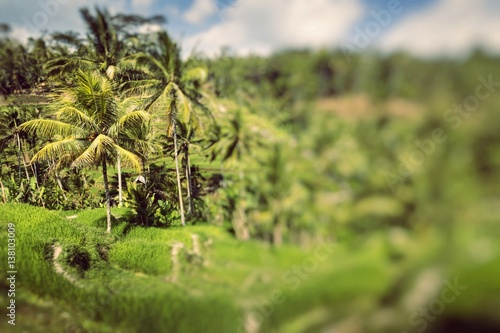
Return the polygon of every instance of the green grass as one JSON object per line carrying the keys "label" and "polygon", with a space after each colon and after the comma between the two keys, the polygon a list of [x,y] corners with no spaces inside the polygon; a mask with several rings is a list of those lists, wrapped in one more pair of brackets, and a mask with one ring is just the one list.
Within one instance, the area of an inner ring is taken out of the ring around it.
{"label": "green grass", "polygon": [[[482,303],[488,307],[482,312],[488,314],[500,305],[488,291],[500,291],[497,280],[489,278],[498,272],[500,253],[497,245],[492,245],[490,257],[474,264],[456,259],[450,261],[446,254],[453,251],[462,258],[467,258],[472,240],[486,235],[483,228],[458,229],[453,250],[446,247],[438,231],[430,229],[410,239],[409,234],[374,233],[364,240],[348,244],[327,244],[320,250],[317,245],[308,249],[286,246],[276,248],[260,242],[239,242],[221,228],[205,225],[165,229],[128,227],[121,217],[127,214],[127,209],[114,209],[115,222],[112,235],[105,234],[104,209],[69,212],[54,212],[26,205],[0,204],[0,226],[5,230],[8,223],[16,224],[16,248],[19,291],[20,320],[30,321],[37,311],[42,317],[34,321],[50,332],[63,332],[61,326],[71,326],[78,332],[238,332],[253,315],[260,324],[261,332],[313,332],[355,313],[368,316],[377,314],[384,298],[384,306],[400,311],[405,294],[412,291],[421,272],[438,266],[443,278],[457,276],[473,290],[448,308],[442,318],[458,315],[479,316]],[[68,273],[77,280],[77,285],[56,273],[51,259],[53,243],[64,248],[60,263]],[[172,282],[173,266],[171,260],[172,245],[180,242],[185,245],[179,254],[180,268],[177,282]],[[69,263],[75,255],[86,254],[90,265],[89,270]],[[194,251],[192,235],[198,235],[201,255],[197,256]],[[6,244],[6,232],[0,235],[0,244]],[[0,262],[6,262],[6,251],[1,251]],[[3,298],[7,295],[4,281],[1,285]],[[44,329],[32,330],[28,324],[24,324],[25,330],[37,332]],[[66,307],[65,317],[56,313]],[[410,316],[403,311],[402,318]]]}

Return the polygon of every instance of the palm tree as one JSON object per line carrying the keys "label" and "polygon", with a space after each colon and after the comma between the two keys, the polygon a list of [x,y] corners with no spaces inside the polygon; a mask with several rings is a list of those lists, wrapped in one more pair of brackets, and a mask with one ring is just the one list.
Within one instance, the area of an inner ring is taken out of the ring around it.
{"label": "palm tree", "polygon": [[221,123],[220,133],[211,147],[211,159],[212,161],[222,156],[220,160],[224,163],[229,162],[230,165],[236,165],[239,176],[240,188],[239,199],[235,214],[232,220],[236,235],[238,239],[245,240],[250,238],[250,234],[246,216],[246,195],[244,166],[243,161],[245,157],[250,157],[254,156],[256,148],[263,145],[266,138],[270,140],[270,134],[266,130],[270,124],[264,124],[262,119],[252,114],[245,108],[238,108],[228,117],[226,116]]}
{"label": "palm tree", "polygon": [[6,106],[0,109],[0,153],[9,145],[14,146],[17,154],[18,167],[19,173],[19,178],[21,181],[21,164],[22,164],[28,183],[31,183],[31,178],[28,168],[30,165],[37,186],[38,188],[37,166],[26,162],[30,159],[28,153],[25,149],[26,143],[28,146],[28,151],[33,148],[35,139],[26,135],[19,130],[18,126],[25,121],[39,117],[39,109],[27,106]]}
{"label": "palm tree", "polygon": [[[67,44],[78,50],[75,54],[64,53],[50,61],[47,66],[49,75],[56,76],[62,73],[70,73],[76,69],[83,69],[98,70],[103,74],[107,75],[110,80],[117,80],[117,73],[123,74],[127,68],[126,56],[132,51],[139,48],[136,44],[139,39],[137,34],[132,30],[146,24],[162,24],[166,20],[161,16],[146,18],[140,16],[119,14],[112,16],[107,10],[96,7],[94,16],[87,7],[79,10],[88,30],[87,43],[73,34],[54,34],[54,38]],[[121,160],[118,156],[117,164],[119,204],[122,205],[122,185]]]}
{"label": "palm tree", "polygon": [[206,70],[198,67],[190,70],[183,74],[179,48],[166,32],[162,31],[158,35],[157,49],[149,53],[139,53],[133,56],[137,67],[145,73],[143,79],[124,83],[123,88],[130,93],[139,94],[145,97],[145,109],[153,114],[157,114],[165,112],[167,124],[166,134],[173,139],[179,205],[182,225],[185,226],[185,217],[178,157],[179,153],[178,136],[178,122],[195,129],[200,129],[199,117],[193,111],[193,104],[200,107],[199,96],[195,82],[203,81],[206,76]]}
{"label": "palm tree", "polygon": [[70,54],[64,53],[48,62],[49,75],[59,75],[63,73],[70,73],[76,69],[81,69],[83,68],[93,70],[97,69],[102,73],[106,73],[109,78],[113,79],[117,73],[124,69],[119,65],[124,65],[124,61],[125,57],[135,50],[141,47],[136,45],[139,39],[139,34],[133,32],[139,27],[146,24],[161,24],[166,22],[164,16],[155,16],[148,18],[135,15],[129,15],[119,14],[112,16],[107,10],[96,7],[94,15],[88,8],[81,8],[80,13],[87,27],[88,32],[85,39],[81,39],[76,35],[69,33],[65,34],[57,33],[52,37],[65,43],[78,51]]}
{"label": "palm tree", "polygon": [[[196,131],[182,122],[177,124],[178,132],[177,136],[178,146],[178,154],[182,153],[183,156],[182,161],[182,166],[184,170],[186,183],[188,207],[188,215],[194,213],[193,196],[193,189],[191,169],[191,153],[195,150],[200,151],[202,148],[200,144],[203,140],[199,139],[195,139]],[[167,142],[165,145],[165,150],[170,154],[175,154],[175,147],[173,143]]]}
{"label": "palm tree", "polygon": [[78,71],[74,80],[74,86],[62,90],[54,99],[52,106],[55,111],[52,119],[38,119],[29,121],[21,125],[21,129],[29,133],[36,132],[41,136],[45,137],[49,140],[33,157],[32,161],[45,160],[50,161],[64,157],[70,163],[71,167],[78,168],[89,166],[101,166],[106,200],[107,226],[106,232],[111,233],[111,201],[109,192],[108,169],[108,163],[118,156],[124,164],[129,165],[140,171],[141,163],[139,156],[119,145],[119,134],[126,133],[132,129],[143,124],[149,120],[149,114],[141,110],[132,111],[125,107],[120,107],[116,100],[116,89],[108,77],[98,72],[88,72]]}
{"label": "palm tree", "polygon": [[[137,126],[120,135],[118,139],[121,146],[129,150],[136,152],[141,159],[143,173],[146,181],[149,173],[149,166],[150,154],[161,152],[161,146],[156,142],[157,138],[157,134],[151,120],[142,124],[142,126]],[[117,167],[119,202],[119,206],[122,206],[123,200],[123,196],[121,168],[121,162],[119,158],[117,158]]]}
{"label": "palm tree", "polygon": [[283,140],[286,136],[286,132],[275,125],[274,122],[256,113],[248,107],[242,106],[232,106],[228,105],[229,109],[222,114],[216,114],[220,121],[210,145],[211,161],[218,159],[221,161],[221,166],[227,166],[238,172],[239,184],[239,199],[236,204],[235,212],[233,215],[232,222],[237,238],[245,240],[250,238],[250,232],[247,217],[248,200],[247,195],[245,170],[251,161],[255,161],[260,154],[259,148],[266,146],[266,147],[275,142]]}
{"label": "palm tree", "polygon": [[288,170],[290,166],[289,159],[285,158],[286,151],[283,143],[276,142],[272,144],[269,156],[258,164],[262,166],[263,172],[258,175],[261,179],[259,189],[259,201],[265,204],[266,208],[270,210],[271,214],[272,230],[272,239],[275,246],[281,245],[283,241],[283,235],[284,223],[291,206],[286,199],[291,200],[289,198],[292,185],[292,175]]}

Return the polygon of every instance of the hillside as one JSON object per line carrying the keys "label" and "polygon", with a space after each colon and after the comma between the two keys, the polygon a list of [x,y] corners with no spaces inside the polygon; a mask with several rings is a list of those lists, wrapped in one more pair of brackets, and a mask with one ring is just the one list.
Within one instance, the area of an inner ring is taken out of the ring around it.
{"label": "hillside", "polygon": [[[5,310],[0,332],[57,333],[433,333],[500,332],[500,272],[500,112],[500,56],[478,48],[460,56],[428,58],[405,52],[380,53],[371,48],[346,56],[345,49],[282,49],[267,55],[250,54],[245,57],[226,48],[213,58],[194,51],[188,57],[162,15],[145,16],[116,12],[102,7],[79,9],[83,31],[48,31],[28,39],[17,38],[17,31],[0,21],[0,230],[0,304]],[[316,0],[311,6],[330,3]]]}
{"label": "hillside", "polygon": [[[24,205],[0,205],[2,230],[11,223],[15,224],[17,278],[16,282],[17,306],[21,309],[16,318],[16,329],[32,332],[62,332],[64,327],[76,332],[312,332],[393,332],[408,325],[409,310],[433,301],[449,281],[467,287],[453,303],[447,305],[437,321],[430,323],[429,332],[442,332],[443,328],[460,324],[484,327],[476,332],[488,332],[486,322],[494,319],[499,300],[492,294],[500,289],[498,280],[487,277],[499,275],[500,247],[493,241],[492,234],[479,227],[457,232],[455,246],[445,248],[437,230],[431,229],[413,236],[400,229],[374,234],[364,241],[349,245],[327,242],[304,250],[291,246],[276,248],[257,242],[240,243],[218,228],[209,226],[194,226],[172,229],[129,228],[121,219],[127,212],[124,208],[113,212],[116,219],[112,235],[104,234],[105,214],[104,210],[84,211],[69,215]],[[477,237],[490,240],[482,243],[469,241]],[[0,260],[6,263],[6,254],[3,250]],[[2,297],[9,287],[3,284]]]}

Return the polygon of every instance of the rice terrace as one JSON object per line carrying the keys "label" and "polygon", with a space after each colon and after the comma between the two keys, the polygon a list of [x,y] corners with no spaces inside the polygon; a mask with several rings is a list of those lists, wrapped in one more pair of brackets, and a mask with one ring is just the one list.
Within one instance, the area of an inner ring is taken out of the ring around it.
{"label": "rice terrace", "polygon": [[498,36],[500,8],[492,1],[407,0],[234,0],[144,1],[20,0],[0,3],[0,302],[2,310],[0,332],[39,333],[468,333],[500,333],[500,42]]}

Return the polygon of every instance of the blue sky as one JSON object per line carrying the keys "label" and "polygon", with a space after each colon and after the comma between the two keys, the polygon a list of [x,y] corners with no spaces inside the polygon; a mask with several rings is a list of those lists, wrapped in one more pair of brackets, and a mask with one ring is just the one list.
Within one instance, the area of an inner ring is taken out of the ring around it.
{"label": "blue sky", "polygon": [[79,17],[78,8],[95,5],[106,6],[112,13],[123,12],[150,15],[162,14],[168,18],[166,29],[181,43],[185,55],[194,49],[208,55],[216,55],[224,45],[238,54],[268,54],[281,48],[304,48],[341,47],[349,51],[376,49],[388,52],[401,49],[422,56],[446,55],[451,56],[463,55],[478,45],[495,52],[500,52],[500,1],[496,0],[90,0],[0,0],[0,22],[10,24],[13,29],[12,35],[22,39],[39,31],[84,31],[83,24]]}

